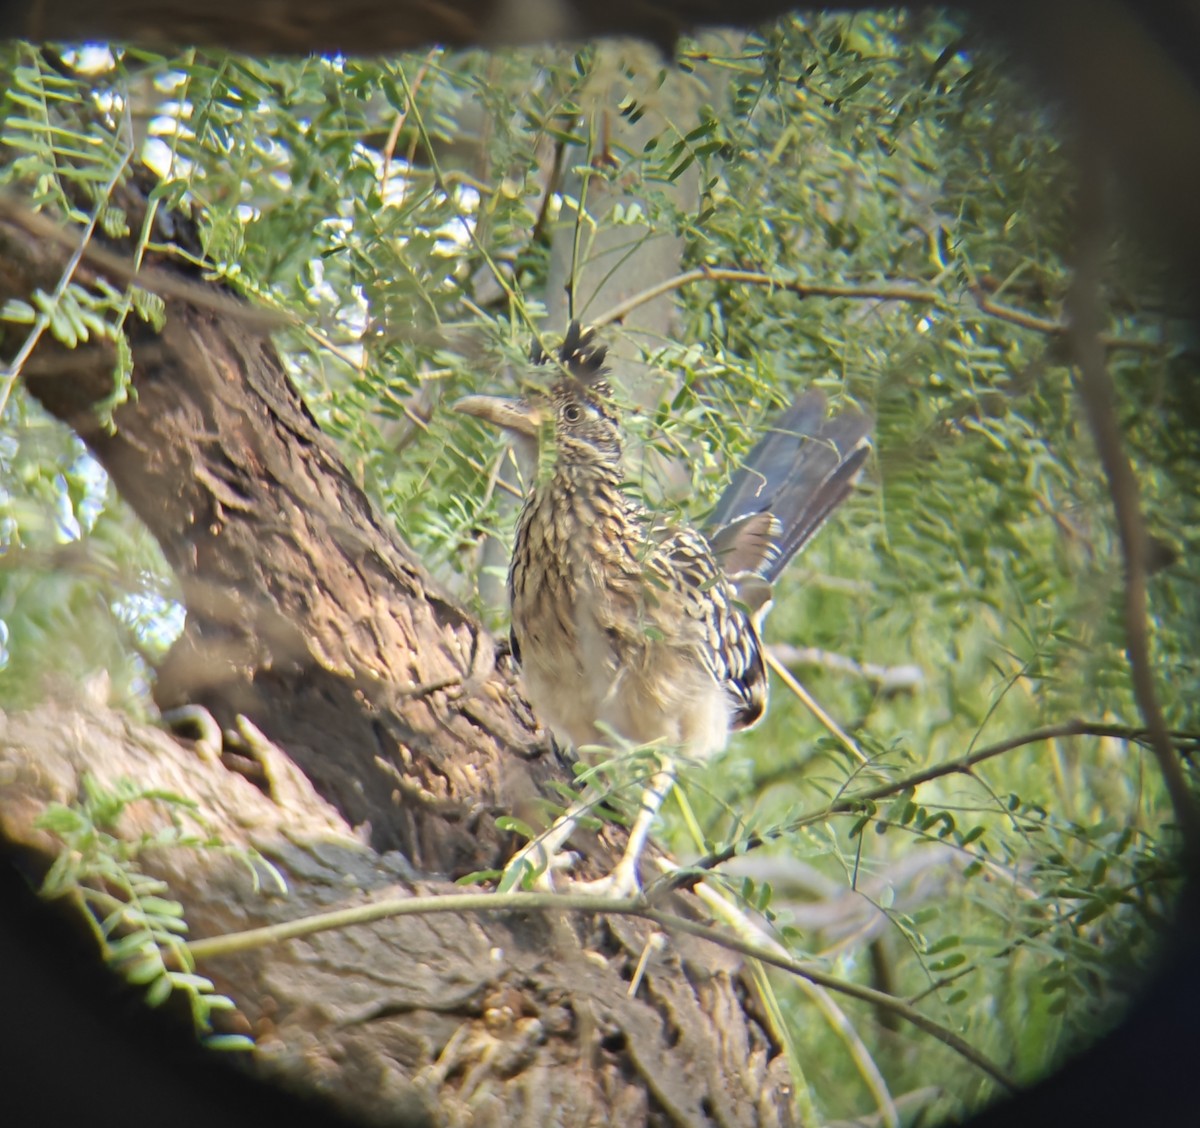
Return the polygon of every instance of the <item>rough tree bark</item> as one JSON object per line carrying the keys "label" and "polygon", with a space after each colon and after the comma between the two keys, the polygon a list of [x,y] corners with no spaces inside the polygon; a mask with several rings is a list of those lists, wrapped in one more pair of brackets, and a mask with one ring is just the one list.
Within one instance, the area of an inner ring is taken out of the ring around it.
{"label": "rough tree bark", "polygon": [[[257,783],[229,770],[236,760],[104,713],[54,710],[8,720],[0,741],[0,830],[47,861],[53,847],[31,822],[45,801],[73,799],[84,771],[110,782],[123,775],[200,799],[207,821],[231,842],[249,842],[282,865],[292,889],[286,900],[254,894],[236,866],[204,855],[162,863],[197,935],[219,933],[390,893],[448,891],[455,876],[502,864],[515,845],[495,829],[495,814],[525,811],[548,780],[568,773],[532,726],[491,638],[446,596],[378,518],[285,376],[267,328],[248,308],[193,276],[184,280],[193,300],[171,299],[164,331],[133,329],[136,397],[116,410],[114,431],[102,428],[92,406],[110,391],[112,356],[101,344],[66,350],[45,339],[24,368],[27,389],[83,439],[156,538],[179,579],[188,613],[186,627],[158,674],[154,697],[162,708],[201,703],[225,728],[246,717],[271,743],[249,742]],[[544,1123],[549,1109],[558,1123],[786,1124],[791,1117],[784,1059],[753,1011],[735,959],[707,945],[671,940],[651,960],[634,999],[626,991],[651,932],[641,921],[490,913],[473,919],[403,917],[203,966],[236,1001],[261,1044],[264,1068],[294,1084],[310,1084],[365,1114],[412,1113],[451,1123]],[[11,206],[0,219],[0,301],[53,287],[69,253]],[[621,844],[609,833],[583,842],[586,871],[604,872]],[[146,186],[129,185],[122,203],[138,230]],[[100,269],[86,257],[75,278],[86,284]],[[683,894],[675,907],[694,916],[698,908]],[[150,268],[178,275],[179,267],[162,260]],[[141,810],[128,829],[156,814]]]}

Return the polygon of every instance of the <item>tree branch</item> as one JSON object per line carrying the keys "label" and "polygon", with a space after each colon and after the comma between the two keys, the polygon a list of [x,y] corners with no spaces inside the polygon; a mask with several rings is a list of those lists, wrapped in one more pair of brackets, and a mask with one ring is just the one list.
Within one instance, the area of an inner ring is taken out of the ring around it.
{"label": "tree branch", "polygon": [[[779,277],[763,272],[703,266],[672,277],[632,295],[590,322],[597,329],[622,320],[638,307],[672,291],[703,281],[726,281],[784,290],[805,298],[816,297],[898,302],[932,305],[945,305],[950,296],[912,281],[857,285],[807,282]],[[1067,336],[1070,327],[1068,323],[1044,318],[994,301],[980,287],[973,287],[970,292],[981,312],[1020,327],[1053,336]],[[1166,347],[1163,343],[1100,333],[1098,340],[1106,349],[1159,353]]]}
{"label": "tree branch", "polygon": [[[211,283],[195,280],[162,268],[135,266],[131,259],[87,238],[81,240],[75,231],[45,213],[33,211],[24,201],[0,191],[0,219],[9,222],[36,238],[71,252],[79,251],[80,261],[111,280],[135,285],[166,300],[177,300],[231,319],[248,328],[275,329],[290,326],[305,327],[296,315],[248,304],[234,294],[218,288]],[[170,255],[196,269],[207,267],[178,247],[163,245],[157,248],[159,254]]]}
{"label": "tree branch", "polygon": [[936,304],[943,300],[943,295],[935,290],[908,283],[880,284],[865,286],[809,283],[779,278],[762,272],[703,266],[675,276],[630,296],[593,320],[591,324],[598,329],[614,322],[619,322],[640,306],[674,290],[702,281],[729,281],[786,290],[802,297],[819,297],[880,300]]}
{"label": "tree branch", "polygon": [[822,809],[805,814],[770,832],[755,834],[705,856],[678,873],[658,880],[645,891],[649,897],[687,886],[698,879],[698,871],[708,871],[738,855],[760,847],[767,842],[810,825],[824,821],[834,815],[853,812],[865,804],[900,794],[935,779],[955,774],[967,774],[979,764],[1020,747],[1049,740],[1087,735],[1137,742],[1148,734],[1146,729],[1076,720],[1040,728],[976,750],[963,756],[861,792],[835,799]]}
{"label": "tree branch", "polygon": [[1200,857],[1200,820],[1159,702],[1151,660],[1146,585],[1146,538],[1141,512],[1137,479],[1124,449],[1116,411],[1116,392],[1106,365],[1100,334],[1099,280],[1105,248],[1102,191],[1103,175],[1090,151],[1080,175],[1078,261],[1067,299],[1071,347],[1079,373],[1079,391],[1112,499],[1125,574],[1124,613],[1127,652],[1133,691],[1170,798],[1185,852],[1192,858]]}

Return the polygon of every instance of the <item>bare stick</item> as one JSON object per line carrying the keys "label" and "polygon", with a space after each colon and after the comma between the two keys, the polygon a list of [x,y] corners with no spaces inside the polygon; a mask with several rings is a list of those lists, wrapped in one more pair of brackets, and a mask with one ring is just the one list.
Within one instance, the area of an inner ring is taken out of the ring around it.
{"label": "bare stick", "polygon": [[853,740],[808,692],[782,663],[772,650],[768,649],[765,653],[767,664],[822,725],[863,765],[870,761]]}

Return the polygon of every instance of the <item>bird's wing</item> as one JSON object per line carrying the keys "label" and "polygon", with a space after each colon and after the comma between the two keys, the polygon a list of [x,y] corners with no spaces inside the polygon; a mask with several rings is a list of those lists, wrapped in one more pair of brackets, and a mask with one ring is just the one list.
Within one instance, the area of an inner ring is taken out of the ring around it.
{"label": "bird's wing", "polygon": [[[769,581],[775,578],[851,491],[868,452],[868,436],[872,425],[870,417],[853,408],[827,419],[825,396],[815,388],[800,395],[754,448],[723,494],[711,517],[710,541],[729,573],[755,571]],[[764,535],[769,536],[769,544],[763,546]]]}
{"label": "bird's wing", "polygon": [[770,512],[748,513],[716,530],[710,539],[713,555],[728,575],[764,571],[776,550],[776,541],[783,531],[779,522]]}
{"label": "bird's wing", "polygon": [[732,702],[731,728],[738,729],[753,725],[765,711],[768,686],[758,633],[752,617],[742,605],[736,588],[714,556],[706,538],[694,529],[685,527],[672,530],[662,542],[659,558],[664,564],[660,573],[682,598],[687,615],[697,623],[701,657],[716,681],[724,687]]}
{"label": "bird's wing", "polygon": [[819,433],[826,416],[826,398],[819,389],[811,389],[798,396],[791,406],[772,423],[768,431],[753,448],[740,469],[734,474],[709,519],[711,528],[720,529],[746,515],[765,510],[791,473],[801,449],[809,437]]}

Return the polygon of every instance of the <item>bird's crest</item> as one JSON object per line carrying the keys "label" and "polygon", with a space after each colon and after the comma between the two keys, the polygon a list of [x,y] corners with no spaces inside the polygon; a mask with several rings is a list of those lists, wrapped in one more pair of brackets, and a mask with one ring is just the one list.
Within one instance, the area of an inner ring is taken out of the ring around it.
{"label": "bird's crest", "polygon": [[553,434],[545,436],[539,447],[540,464],[547,466],[555,464],[556,455],[546,440],[550,439],[566,457],[568,462],[603,462],[615,467],[619,463],[622,445],[618,415],[605,363],[607,346],[595,343],[595,331],[572,320],[559,348],[551,359],[535,339],[529,359],[537,366],[552,363],[559,373],[542,394],[553,409]]}
{"label": "bird's crest", "polygon": [[[590,327],[585,330],[577,320],[572,320],[559,348],[553,359],[566,375],[580,382],[584,387],[604,395],[611,395],[611,389],[606,378],[609,370],[604,364],[607,354],[607,346],[595,343],[595,330]],[[543,348],[539,339],[535,338],[531,347],[530,360],[534,365],[545,365],[551,358]]]}

